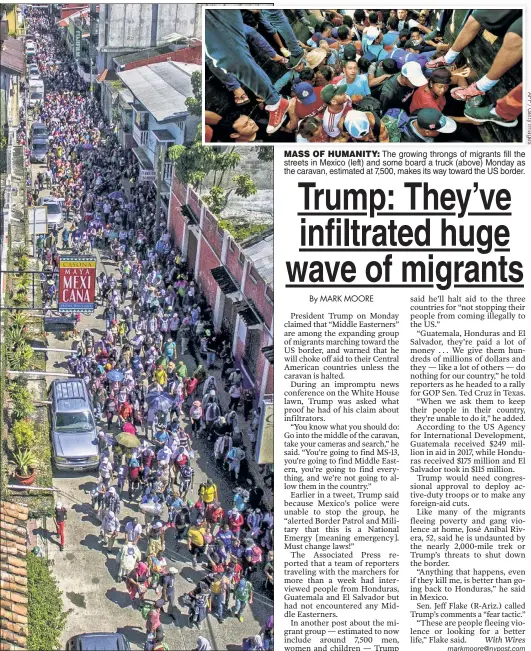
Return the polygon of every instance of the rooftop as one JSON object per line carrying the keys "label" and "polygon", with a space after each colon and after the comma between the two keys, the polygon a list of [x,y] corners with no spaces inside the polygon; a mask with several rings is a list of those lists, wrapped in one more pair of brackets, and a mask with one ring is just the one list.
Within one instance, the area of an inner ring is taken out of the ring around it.
{"label": "rooftop", "polygon": [[113,61],[119,70],[129,64],[141,60],[147,59],[165,54],[168,54],[174,51],[174,47],[167,45],[144,49],[139,51],[114,57]]}
{"label": "rooftop", "polygon": [[0,557],[2,572],[2,589],[1,594],[2,608],[0,612],[0,648],[8,650],[23,649],[27,648],[28,625],[27,612],[28,599],[26,558],[27,548],[26,544],[28,511],[27,507],[7,501],[0,501]]}
{"label": "rooftop", "polygon": [[0,52],[0,64],[1,68],[8,70],[16,74],[20,75],[24,74],[25,66],[24,43],[13,38],[8,38],[3,42],[1,51]]}
{"label": "rooftop", "polygon": [[176,117],[182,116],[188,113],[185,103],[186,98],[193,96],[191,81],[191,76],[194,71],[201,70],[201,66],[170,61],[153,64],[118,73],[118,75],[129,88],[136,98],[153,116],[158,123]]}
{"label": "rooftop", "polygon": [[271,227],[262,233],[241,243],[241,247],[244,253],[251,261],[254,267],[263,280],[272,287],[273,285],[273,245],[274,241],[273,228]]}

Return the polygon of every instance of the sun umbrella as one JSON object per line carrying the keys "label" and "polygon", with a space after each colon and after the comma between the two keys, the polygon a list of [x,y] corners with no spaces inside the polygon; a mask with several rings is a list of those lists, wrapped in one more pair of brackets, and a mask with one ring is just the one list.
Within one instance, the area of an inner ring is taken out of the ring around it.
{"label": "sun umbrella", "polygon": [[107,375],[107,379],[112,382],[120,382],[123,380],[124,376],[123,372],[116,370],[111,370]]}
{"label": "sun umbrella", "polygon": [[109,197],[110,199],[117,200],[125,201],[126,199],[125,195],[120,191],[115,191],[111,193],[110,192]]}
{"label": "sun umbrella", "polygon": [[135,448],[140,447],[141,443],[137,436],[127,432],[120,432],[115,438],[116,442],[121,446],[127,448]]}
{"label": "sun umbrella", "polygon": [[146,397],[146,401],[149,407],[157,411],[165,411],[169,410],[175,400],[168,393],[164,392],[149,392]]}

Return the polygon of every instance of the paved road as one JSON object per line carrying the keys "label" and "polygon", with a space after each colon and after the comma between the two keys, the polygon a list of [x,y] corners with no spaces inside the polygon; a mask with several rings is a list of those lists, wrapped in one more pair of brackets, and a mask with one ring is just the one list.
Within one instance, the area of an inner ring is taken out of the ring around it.
{"label": "paved road", "polygon": [[[118,564],[114,553],[106,554],[98,542],[99,524],[90,507],[90,490],[97,484],[97,473],[68,473],[54,470],[54,486],[59,490],[58,497],[68,508],[66,543],[65,552],[60,552],[56,535],[41,529],[38,533],[48,540],[48,551],[69,615],[62,639],[63,645],[72,635],[92,631],[119,631],[125,634],[134,649],[142,649],[145,641],[145,623],[138,610],[134,610],[124,584],[116,582]],[[211,614],[203,624],[202,634],[210,640],[214,649],[226,649],[233,651],[241,648],[242,638],[258,633],[261,626],[273,612],[272,600],[258,591],[253,605],[246,610],[243,624],[234,618],[229,618],[221,625]],[[202,568],[192,569],[186,543],[175,544],[173,531],[166,531],[166,556],[169,563],[179,569],[176,578],[176,595],[184,594],[192,589],[205,572]],[[199,449],[193,462],[196,486],[210,476],[217,482],[222,505],[227,510],[232,503],[232,487],[227,481],[226,475],[214,467],[211,450],[199,442],[193,445]],[[198,631],[188,627],[187,608],[180,607],[181,614],[176,625],[166,614],[162,619],[170,649],[181,651],[195,648]],[[101,307],[94,314],[82,316],[81,329],[90,328],[96,335],[105,333]],[[48,356],[47,371],[67,372],[67,352],[50,352]],[[107,255],[96,252],[98,263],[98,275],[103,269],[106,273],[117,272],[114,263]],[[138,513],[138,505],[125,500],[119,517],[123,523]],[[50,348],[70,349],[74,345],[72,340],[65,342],[50,334],[48,338]],[[186,354],[183,359],[189,368],[194,368],[195,362]],[[38,165],[32,165],[33,178],[40,169]],[[116,545],[117,550],[124,538],[119,538]],[[50,520],[47,527],[52,531],[54,525]],[[154,597],[154,592],[148,592],[148,599]],[[256,585],[261,590],[261,576]],[[146,549],[143,541],[139,548]]]}

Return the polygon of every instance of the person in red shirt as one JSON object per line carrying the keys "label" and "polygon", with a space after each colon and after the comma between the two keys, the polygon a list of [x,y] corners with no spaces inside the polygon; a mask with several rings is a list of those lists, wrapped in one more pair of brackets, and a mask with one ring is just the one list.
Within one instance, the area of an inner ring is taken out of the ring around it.
{"label": "person in red shirt", "polygon": [[121,404],[119,408],[118,415],[120,425],[122,425],[127,421],[132,418],[133,410],[131,405],[127,400]]}
{"label": "person in red shirt", "polygon": [[54,520],[56,527],[57,535],[59,536],[60,544],[60,551],[63,551],[65,543],[65,523],[67,516],[67,512],[65,507],[58,501],[55,508]]}
{"label": "person in red shirt", "polygon": [[427,84],[418,88],[415,92],[412,99],[409,113],[413,114],[423,108],[434,108],[444,113],[446,102],[445,95],[448,91],[451,80],[451,75],[450,71],[444,68],[440,68],[433,72]]}
{"label": "person in red shirt", "polygon": [[300,81],[293,86],[295,96],[290,101],[288,110],[289,120],[287,127],[288,130],[292,131],[296,130],[299,121],[304,118],[318,115],[323,110],[325,105],[320,96],[321,88],[314,88],[311,83],[304,81]]}
{"label": "person in red shirt", "polygon": [[[427,84],[418,88],[413,95],[410,107],[410,114],[413,115],[418,113],[422,108],[432,108],[444,113],[444,109],[446,105],[446,95],[451,84],[466,85],[466,79],[462,76],[464,71],[456,71],[452,74],[447,68],[438,68],[432,72]],[[467,124],[477,124],[471,119],[465,116],[448,116],[458,123]]]}
{"label": "person in red shirt", "polygon": [[236,509],[231,509],[228,513],[227,519],[229,527],[231,531],[234,535],[239,536],[240,530],[244,523],[244,519],[241,513]]}

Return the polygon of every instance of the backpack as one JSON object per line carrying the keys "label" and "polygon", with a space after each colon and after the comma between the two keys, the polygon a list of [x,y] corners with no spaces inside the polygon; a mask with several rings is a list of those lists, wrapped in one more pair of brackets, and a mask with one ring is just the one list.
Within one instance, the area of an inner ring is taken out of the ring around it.
{"label": "backpack", "polygon": [[152,609],[153,607],[151,603],[144,603],[140,609],[141,615],[144,620],[147,620],[149,613]]}
{"label": "backpack", "polygon": [[251,553],[251,559],[250,559],[253,564],[258,564],[262,562],[262,550],[258,545],[254,545],[252,548]]}
{"label": "backpack", "polygon": [[210,422],[214,422],[219,418],[220,414],[220,410],[218,405],[214,402],[215,403],[208,403],[205,414],[205,419]]}
{"label": "backpack", "polygon": [[190,410],[190,417],[195,420],[199,420],[201,417],[201,408],[192,406]]}
{"label": "backpack", "polygon": [[356,104],[355,108],[360,111],[367,112],[371,112],[377,116],[381,118],[381,104],[379,100],[369,95],[363,98],[360,102]]}
{"label": "backpack", "polygon": [[382,123],[386,126],[389,136],[389,142],[400,142],[402,133],[405,127],[409,121],[409,117],[403,109],[394,108],[388,110],[382,118]]}

